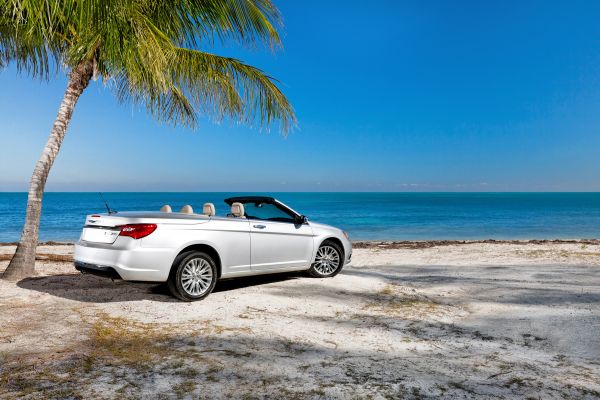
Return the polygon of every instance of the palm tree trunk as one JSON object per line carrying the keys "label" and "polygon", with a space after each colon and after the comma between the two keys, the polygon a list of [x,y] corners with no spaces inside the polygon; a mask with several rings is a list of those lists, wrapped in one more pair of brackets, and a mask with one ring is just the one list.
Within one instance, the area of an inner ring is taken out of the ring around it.
{"label": "palm tree trunk", "polygon": [[93,73],[93,63],[87,61],[80,64],[70,71],[68,85],[46,145],[35,167],[29,186],[25,223],[16,252],[2,276],[3,279],[14,281],[34,275],[35,267],[35,258],[38,241],[39,225],[41,213],[43,192],[49,172],[58,153],[78,99],[88,85]]}

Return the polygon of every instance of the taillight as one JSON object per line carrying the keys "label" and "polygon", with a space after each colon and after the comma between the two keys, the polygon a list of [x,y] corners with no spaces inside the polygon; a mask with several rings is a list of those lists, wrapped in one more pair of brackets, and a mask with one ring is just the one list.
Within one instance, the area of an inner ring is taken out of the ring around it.
{"label": "taillight", "polygon": [[129,224],[121,226],[120,236],[132,237],[134,239],[139,239],[148,236],[156,230],[157,226],[156,224]]}

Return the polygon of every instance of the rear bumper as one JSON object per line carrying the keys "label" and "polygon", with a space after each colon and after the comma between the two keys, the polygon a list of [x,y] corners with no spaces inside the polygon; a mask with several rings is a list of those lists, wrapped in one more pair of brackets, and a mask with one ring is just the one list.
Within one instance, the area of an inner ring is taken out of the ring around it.
{"label": "rear bumper", "polygon": [[110,267],[106,267],[93,264],[86,263],[74,261],[74,265],[77,270],[83,273],[87,273],[95,275],[109,278],[114,279],[122,279],[118,272],[114,268]]}
{"label": "rear bumper", "polygon": [[139,245],[139,241],[131,238],[120,237],[114,245],[106,245],[92,244],[82,241],[75,244],[74,258],[75,268],[80,271],[108,277],[116,277],[130,281],[164,282],[167,280],[174,257],[174,250],[162,248],[147,248]]}

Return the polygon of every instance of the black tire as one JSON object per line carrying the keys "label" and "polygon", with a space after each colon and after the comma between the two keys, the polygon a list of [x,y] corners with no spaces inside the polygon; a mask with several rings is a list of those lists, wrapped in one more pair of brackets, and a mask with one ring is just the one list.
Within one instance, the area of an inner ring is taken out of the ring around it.
{"label": "black tire", "polygon": [[[319,246],[315,260],[308,272],[312,277],[321,278],[332,277],[336,275],[342,270],[344,263],[344,253],[342,247],[334,241],[326,240]],[[324,251],[330,254],[336,253],[337,258],[337,262],[335,265],[331,263],[334,259],[327,259],[327,265],[323,264],[319,258],[320,254]]]}
{"label": "black tire", "polygon": [[217,278],[217,271],[216,264],[212,257],[204,252],[196,251],[190,251],[179,255],[174,261],[167,284],[172,295],[180,300],[188,302],[202,300],[212,292],[216,284]]}

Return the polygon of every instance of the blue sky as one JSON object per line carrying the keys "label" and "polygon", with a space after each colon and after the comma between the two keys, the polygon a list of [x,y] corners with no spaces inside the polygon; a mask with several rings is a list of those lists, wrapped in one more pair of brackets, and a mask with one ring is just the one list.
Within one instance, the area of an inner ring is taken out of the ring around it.
{"label": "blue sky", "polygon": [[[143,110],[119,105],[99,81],[91,85],[80,100],[60,154],[50,174],[46,190],[159,191],[600,191],[600,1],[501,1],[276,1],[285,18],[284,50],[274,54],[262,49],[242,49],[230,44],[215,49],[221,54],[234,56],[259,67],[280,80],[297,113],[300,127],[285,139],[272,129],[270,133],[225,122],[217,125],[205,119],[196,131],[156,124]],[[66,84],[63,75],[48,83],[33,81],[9,68],[0,72],[0,191],[25,191],[36,160],[47,138]]]}

